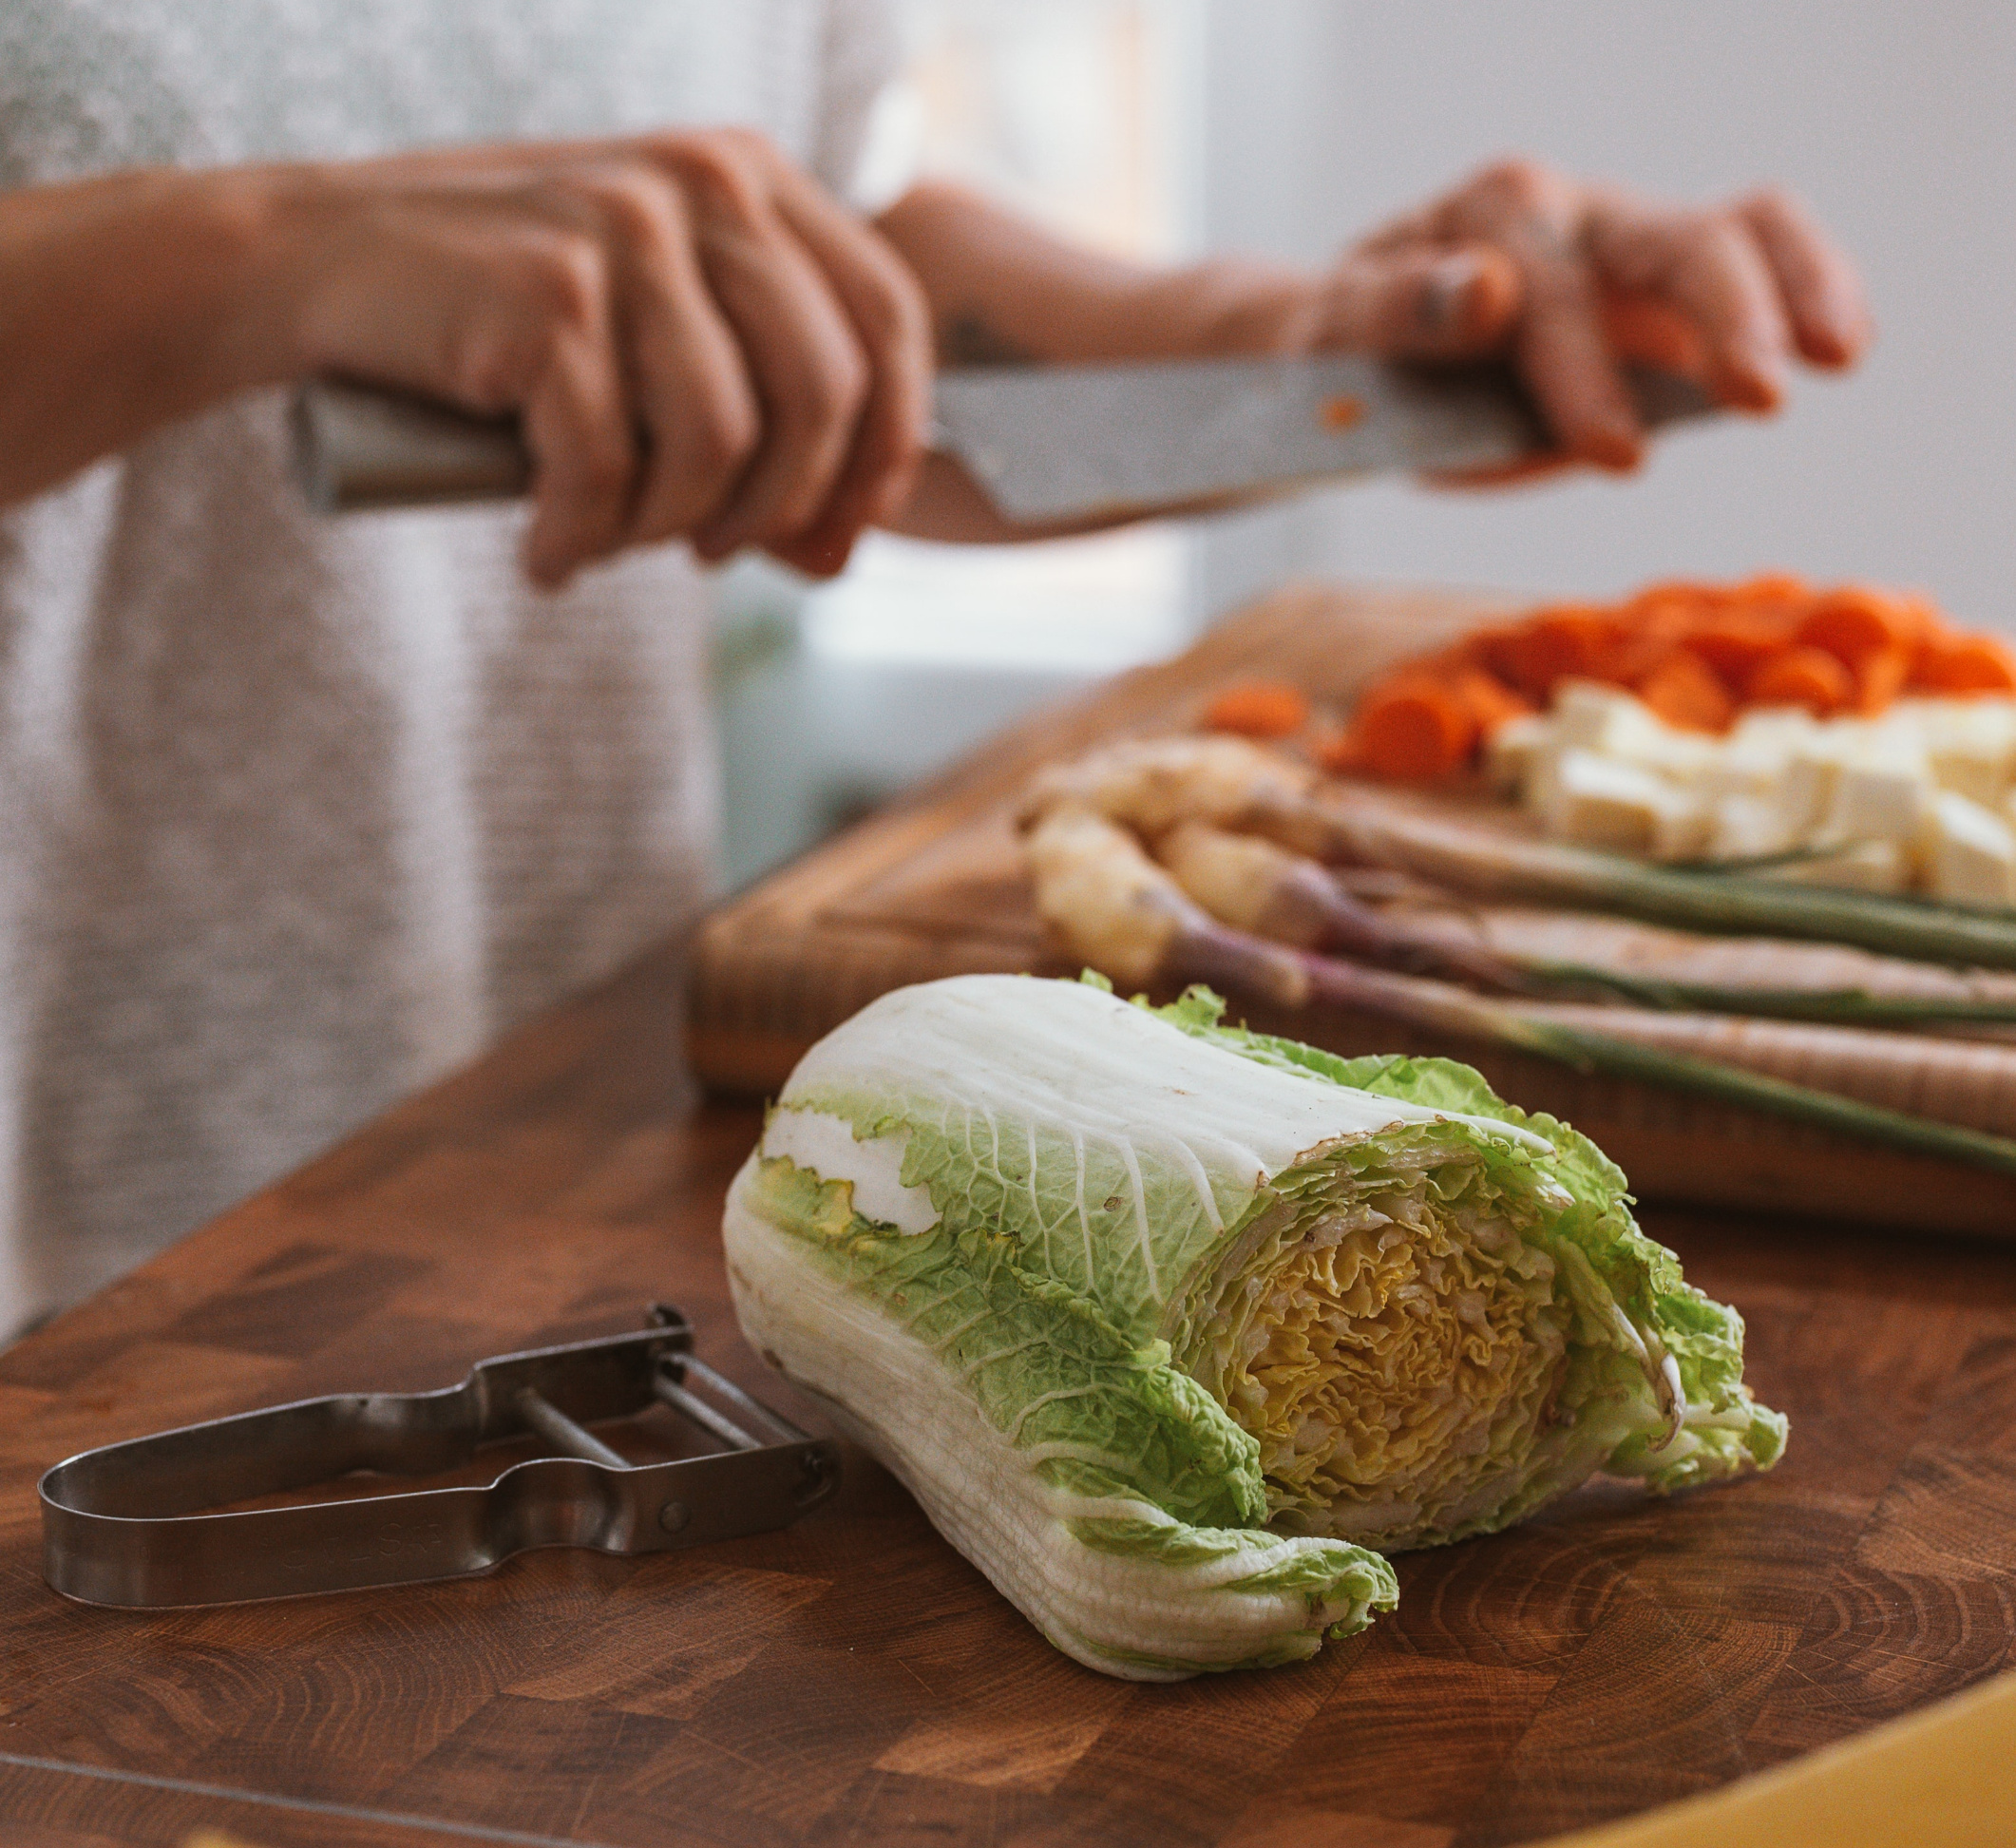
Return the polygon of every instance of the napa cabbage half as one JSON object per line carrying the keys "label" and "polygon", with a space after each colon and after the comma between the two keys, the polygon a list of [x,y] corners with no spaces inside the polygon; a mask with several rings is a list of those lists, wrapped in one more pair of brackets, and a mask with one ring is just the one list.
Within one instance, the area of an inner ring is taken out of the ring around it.
{"label": "napa cabbage half", "polygon": [[1684,1283],[1674,1256],[1637,1229],[1618,1169],[1566,1125],[1507,1106],[1469,1068],[1441,1059],[1348,1058],[1222,1024],[1223,1004],[1202,990],[1161,1011],[1120,1000],[1099,984],[973,975],[886,995],[808,1052],[784,1089],[730,1195],[724,1236],[737,1311],[752,1342],[903,1478],[936,1524],[1061,1648],[1097,1669],[1146,1680],[1296,1660],[1396,1601],[1386,1552],[1494,1531],[1603,1469],[1667,1490],[1774,1462],[1786,1427],[1741,1385],[1741,1321]]}

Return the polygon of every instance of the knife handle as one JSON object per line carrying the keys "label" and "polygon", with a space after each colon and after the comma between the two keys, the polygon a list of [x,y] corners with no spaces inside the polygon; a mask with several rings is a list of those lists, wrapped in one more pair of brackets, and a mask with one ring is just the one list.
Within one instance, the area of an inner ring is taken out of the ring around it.
{"label": "knife handle", "polygon": [[522,496],[529,487],[533,468],[515,416],[481,417],[424,399],[334,379],[315,378],[299,385],[290,417],[295,472],[310,507],[319,513],[499,501]]}

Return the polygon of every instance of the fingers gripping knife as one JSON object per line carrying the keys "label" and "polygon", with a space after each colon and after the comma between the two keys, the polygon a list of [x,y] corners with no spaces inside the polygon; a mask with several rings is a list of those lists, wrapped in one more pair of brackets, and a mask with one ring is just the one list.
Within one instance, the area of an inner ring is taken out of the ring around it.
{"label": "fingers gripping knife", "polygon": [[[833,1495],[841,1476],[838,1446],[803,1432],[691,1355],[692,1330],[678,1311],[659,1305],[647,1331],[482,1361],[458,1386],[428,1393],[338,1395],[273,1407],[86,1451],[52,1467],[40,1481],[47,1582],[60,1593],[87,1603],[124,1607],[200,1606],[483,1573],[521,1551],[564,1545],[631,1555],[780,1528]],[[202,1512],[364,1471],[406,1476],[439,1472],[471,1461],[482,1445],[530,1435],[564,1453],[516,1463],[485,1486],[453,1487],[236,1512]],[[584,1427],[589,1421],[632,1416],[660,1401],[732,1448],[720,1453],[636,1466]]]}

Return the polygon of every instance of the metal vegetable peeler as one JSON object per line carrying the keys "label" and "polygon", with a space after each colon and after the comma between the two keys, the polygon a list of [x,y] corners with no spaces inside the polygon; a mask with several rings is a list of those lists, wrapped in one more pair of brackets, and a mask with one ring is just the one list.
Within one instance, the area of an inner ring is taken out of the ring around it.
{"label": "metal vegetable peeler", "polygon": [[[50,1468],[40,1481],[46,1581],[59,1593],[90,1604],[135,1608],[203,1606],[484,1573],[521,1551],[564,1545],[631,1555],[782,1528],[836,1492],[842,1464],[836,1443],[809,1436],[692,1356],[693,1330],[678,1310],[658,1305],[647,1331],[498,1357],[479,1362],[458,1386],[427,1393],[335,1395],[272,1407],[86,1451]],[[416,1476],[468,1463],[483,1445],[532,1434],[563,1454],[516,1463],[485,1486],[453,1487],[229,1513],[201,1512],[230,1502],[297,1490],[357,1471]],[[660,1400],[732,1449],[689,1458],[637,1466],[584,1427],[591,1421],[636,1415]]]}

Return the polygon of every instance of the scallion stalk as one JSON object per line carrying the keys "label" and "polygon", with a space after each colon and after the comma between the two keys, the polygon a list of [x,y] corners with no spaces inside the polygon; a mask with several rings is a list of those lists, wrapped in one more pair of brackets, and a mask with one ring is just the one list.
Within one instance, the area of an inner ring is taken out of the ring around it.
{"label": "scallion stalk", "polygon": [[1666,1011],[1697,1011],[1879,1028],[1930,1025],[2016,1025],[2016,1000],[1984,1000],[1961,997],[1880,995],[1857,988],[1744,987],[1664,980],[1574,963],[1507,958],[1530,990],[1536,984]]}
{"label": "scallion stalk", "polygon": [[1255,820],[1293,830],[1298,845],[1327,849],[1322,857],[1397,868],[1477,896],[1537,899],[1721,935],[1756,935],[1838,943],[1950,966],[2016,969],[2016,913],[1734,874],[1661,867],[1563,844],[1517,838],[1482,840],[1477,829],[1400,811],[1378,801],[1331,799],[1297,814],[1261,812]]}
{"label": "scallion stalk", "polygon": [[1956,1162],[2016,1178],[2016,1139],[1911,1115],[1777,1077],[1528,1013],[1512,1002],[1485,998],[1449,983],[1367,967],[1344,960],[1291,950],[1214,923],[1188,930],[1170,945],[1182,967],[1165,972],[1173,979],[1215,981],[1283,1004],[1327,1003],[1537,1056],[1580,1071],[1645,1082],[1831,1131],[1864,1142]]}

